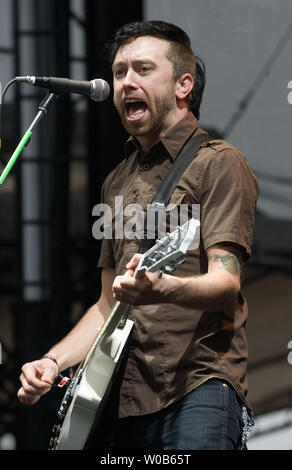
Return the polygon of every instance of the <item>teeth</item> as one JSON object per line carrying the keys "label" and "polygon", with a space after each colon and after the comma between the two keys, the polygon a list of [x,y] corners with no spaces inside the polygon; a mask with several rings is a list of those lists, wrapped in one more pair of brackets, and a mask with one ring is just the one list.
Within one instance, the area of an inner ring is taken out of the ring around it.
{"label": "teeth", "polygon": [[132,119],[137,119],[143,116],[147,108],[147,105],[142,101],[133,100],[126,103],[126,108],[127,116]]}
{"label": "teeth", "polygon": [[131,103],[140,102],[144,102],[141,100],[134,99],[132,100],[126,100],[125,102],[126,104]]}

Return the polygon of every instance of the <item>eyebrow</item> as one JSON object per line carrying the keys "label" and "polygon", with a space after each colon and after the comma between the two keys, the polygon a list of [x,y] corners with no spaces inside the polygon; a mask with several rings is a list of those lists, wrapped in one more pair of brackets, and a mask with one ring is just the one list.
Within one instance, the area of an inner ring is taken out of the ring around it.
{"label": "eyebrow", "polygon": [[[146,58],[138,59],[134,59],[132,62],[135,64],[146,64],[144,63],[150,64],[155,66],[156,64],[152,59],[145,57]],[[112,65],[112,69],[114,72],[114,69],[119,68],[117,67],[123,66],[128,62],[126,61],[120,60],[118,61],[113,63]]]}

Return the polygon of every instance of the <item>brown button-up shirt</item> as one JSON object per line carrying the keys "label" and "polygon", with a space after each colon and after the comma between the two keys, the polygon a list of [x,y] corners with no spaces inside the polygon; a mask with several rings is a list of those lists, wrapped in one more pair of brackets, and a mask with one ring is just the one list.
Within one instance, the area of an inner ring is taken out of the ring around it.
{"label": "brown button-up shirt", "polygon": [[[120,390],[119,416],[122,417],[153,413],[173,403],[210,378],[217,377],[229,381],[234,387],[242,401],[250,408],[247,398],[247,344],[244,326],[248,317],[246,299],[242,304],[238,304],[234,311],[202,311],[169,303],[132,307],[130,317],[134,322]],[[227,142],[215,139],[202,145],[196,157],[182,176],[172,195],[169,205],[200,204],[201,240],[199,248],[189,251],[185,263],[174,271],[175,276],[188,276],[207,273],[206,248],[220,242],[232,242],[242,246],[247,259],[251,253],[255,211],[258,194],[258,184],[245,158],[237,149]],[[198,136],[202,132],[194,115],[190,113],[179,122],[146,154],[142,155],[135,139],[130,138],[126,145],[127,157],[109,174],[104,183],[102,193],[103,202],[110,205],[114,210],[115,196],[122,196],[124,208],[130,204],[139,204],[145,210],[164,176],[188,137],[195,132]],[[116,238],[103,239],[98,267],[113,267],[117,275],[125,272],[125,265],[138,250],[140,239]],[[124,224],[134,216],[127,211],[122,213]],[[121,216],[115,214],[114,219]]]}

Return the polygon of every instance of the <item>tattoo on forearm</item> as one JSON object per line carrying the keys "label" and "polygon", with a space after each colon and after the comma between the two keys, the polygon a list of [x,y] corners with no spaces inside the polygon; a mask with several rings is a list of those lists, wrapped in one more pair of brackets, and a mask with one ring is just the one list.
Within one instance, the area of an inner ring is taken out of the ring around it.
{"label": "tattoo on forearm", "polygon": [[224,269],[229,272],[235,275],[239,275],[240,273],[240,264],[238,259],[234,254],[230,253],[226,255],[209,254],[208,257],[209,261],[213,259],[213,262],[218,264],[217,265],[218,269]]}

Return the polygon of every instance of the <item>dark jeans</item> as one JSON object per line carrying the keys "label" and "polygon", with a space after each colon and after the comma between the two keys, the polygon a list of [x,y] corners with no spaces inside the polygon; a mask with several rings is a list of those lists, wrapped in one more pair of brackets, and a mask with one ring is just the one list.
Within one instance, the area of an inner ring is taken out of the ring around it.
{"label": "dark jeans", "polygon": [[241,440],[243,424],[241,403],[234,389],[227,383],[218,379],[210,379],[182,399],[159,412],[144,416],[124,418],[117,421],[114,432],[112,450],[239,450],[241,446]]}

